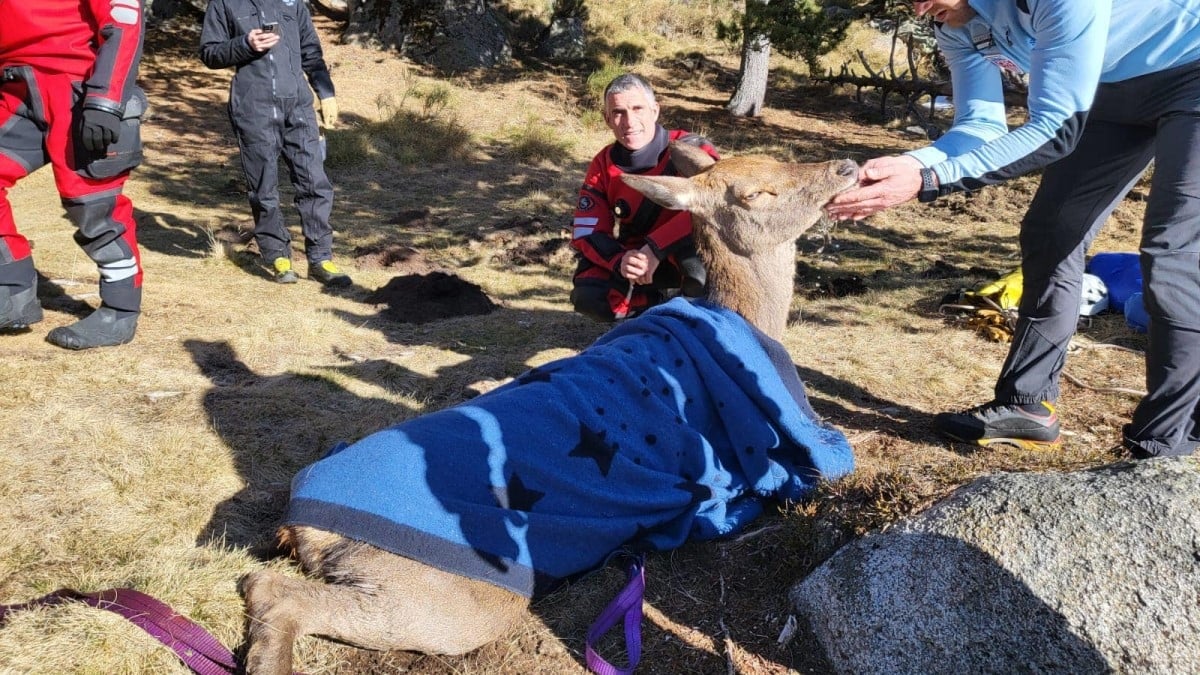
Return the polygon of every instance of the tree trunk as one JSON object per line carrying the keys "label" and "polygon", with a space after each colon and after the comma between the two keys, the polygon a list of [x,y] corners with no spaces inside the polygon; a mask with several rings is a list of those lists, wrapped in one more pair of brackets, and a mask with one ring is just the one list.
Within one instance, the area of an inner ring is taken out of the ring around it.
{"label": "tree trunk", "polygon": [[483,0],[349,0],[347,4],[348,24],[343,38],[348,42],[373,45],[395,50],[412,59],[448,71],[458,71],[479,67],[491,67],[508,60],[511,55],[510,41],[500,21]]}
{"label": "tree trunk", "polygon": [[765,6],[770,0],[750,0],[747,5],[745,24],[745,32],[737,88],[725,108],[734,116],[757,116],[761,114],[766,92],[769,68],[770,40],[766,34],[755,28],[755,22],[751,20],[751,15],[754,10],[753,2]]}

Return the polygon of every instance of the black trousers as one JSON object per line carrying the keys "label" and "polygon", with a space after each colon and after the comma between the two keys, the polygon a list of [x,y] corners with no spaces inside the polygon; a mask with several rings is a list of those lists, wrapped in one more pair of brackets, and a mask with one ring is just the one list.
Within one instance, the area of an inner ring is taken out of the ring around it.
{"label": "black trousers", "polygon": [[278,164],[281,153],[288,168],[294,191],[294,203],[299,215],[307,259],[312,263],[332,258],[332,229],[330,222],[334,191],[323,165],[316,117],[310,99],[275,99],[272,108],[242,110],[236,104],[230,105],[230,116],[237,138],[255,226],[254,234],[263,258],[268,261],[289,254],[291,237],[285,225],[280,203],[278,187]]}
{"label": "black trousers", "polygon": [[1188,455],[1200,441],[1197,428],[1200,411],[1200,64],[1193,64],[1100,87],[1076,149],[1070,155],[1048,167],[1021,226],[1020,241],[1024,279],[1016,333],[994,393],[1001,403],[1030,403],[1057,400],[1067,346],[1075,330],[1086,253],[1097,232],[1152,159],[1155,165],[1140,246],[1145,305],[1150,318],[1146,369],[1147,396],[1140,402],[1124,431],[1126,443],[1142,456]]}

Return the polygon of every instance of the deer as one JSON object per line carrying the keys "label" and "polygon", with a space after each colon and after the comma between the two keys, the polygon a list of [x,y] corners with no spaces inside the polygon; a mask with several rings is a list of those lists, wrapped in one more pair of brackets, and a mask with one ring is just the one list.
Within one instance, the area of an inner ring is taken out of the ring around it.
{"label": "deer", "polygon": [[[363,648],[461,655],[506,635],[528,617],[532,594],[489,578],[477,578],[374,545],[336,527],[314,525],[302,516],[288,517],[277,533],[280,546],[291,550],[309,577],[299,578],[267,569],[250,572],[240,582],[248,617],[246,671],[252,675],[284,675],[292,672],[294,642],[303,635],[319,635]],[[708,283],[701,300],[727,310],[777,346],[794,378],[796,369],[778,341],[785,331],[794,287],[796,240],[822,216],[823,208],[835,194],[856,184],[859,168],[851,159],[809,163],[782,162],[766,156],[732,156],[718,161],[691,145],[671,144],[677,176],[623,175],[622,180],[665,208],[691,211],[698,250],[708,269]],[[654,309],[617,326],[586,351],[565,360],[583,359],[611,334],[642,321],[653,321]],[[516,566],[489,558],[487,572],[511,571]],[[295,492],[307,468],[293,481],[292,510],[304,505]],[[514,527],[510,520],[472,525],[477,529]],[[846,473],[853,460],[842,457],[829,473]],[[428,454],[461,452],[449,440]],[[590,562],[592,569],[603,565],[605,551]],[[850,454],[841,432],[829,431],[844,443],[843,456]],[[484,396],[505,396],[505,387]],[[665,306],[690,301],[679,297]],[[537,464],[555,463],[547,458]]]}

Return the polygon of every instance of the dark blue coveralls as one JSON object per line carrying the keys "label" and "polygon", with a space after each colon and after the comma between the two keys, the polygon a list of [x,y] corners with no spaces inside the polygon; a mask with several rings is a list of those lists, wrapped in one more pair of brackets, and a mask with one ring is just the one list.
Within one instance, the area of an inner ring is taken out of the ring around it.
{"label": "dark blue coveralls", "polygon": [[[206,11],[201,37],[200,56],[205,65],[214,69],[237,67],[231,86],[228,113],[238,141],[255,227],[254,234],[264,261],[289,256],[291,238],[280,210],[278,187],[278,159],[282,150],[295,191],[294,203],[299,213],[309,264],[331,259],[333,187],[324,170],[312,90],[322,99],[334,96],[335,91],[308,8],[304,0],[211,0]],[[277,23],[281,41],[264,53],[255,52],[248,44],[247,33],[270,23]]]}

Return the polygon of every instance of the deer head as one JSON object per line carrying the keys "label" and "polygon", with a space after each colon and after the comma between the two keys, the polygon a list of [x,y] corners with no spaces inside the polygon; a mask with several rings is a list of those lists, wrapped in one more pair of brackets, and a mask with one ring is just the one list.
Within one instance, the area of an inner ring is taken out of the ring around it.
{"label": "deer head", "polygon": [[708,267],[708,300],[733,309],[770,336],[778,339],[785,328],[795,270],[795,239],[820,219],[822,208],[833,195],[856,184],[859,167],[849,159],[807,164],[781,162],[765,156],[732,157],[716,161],[698,147],[672,142],[671,149],[674,164],[682,177],[622,175],[623,181],[663,207],[691,212],[697,245]]}

